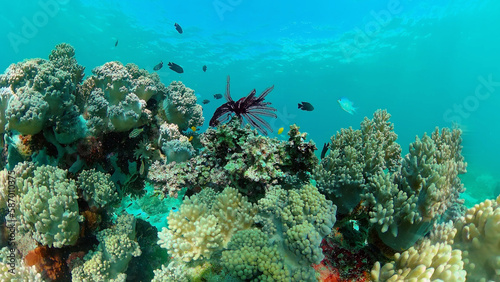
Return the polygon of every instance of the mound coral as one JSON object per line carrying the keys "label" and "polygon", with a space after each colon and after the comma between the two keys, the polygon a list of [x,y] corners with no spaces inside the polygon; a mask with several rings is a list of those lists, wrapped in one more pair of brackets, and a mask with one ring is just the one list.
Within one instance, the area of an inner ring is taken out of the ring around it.
{"label": "mound coral", "polygon": [[156,73],[149,74],[146,70],[140,70],[136,65],[132,64],[123,65],[119,62],[108,62],[102,66],[94,68],[92,71],[93,75],[86,79],[82,85],[78,102],[80,107],[85,110],[85,116],[87,121],[87,125],[92,134],[96,135],[111,131],[123,132],[140,126],[151,120],[151,110],[147,109],[147,103],[153,96],[162,97],[165,91],[165,86],[161,83]]}
{"label": "mound coral", "polygon": [[205,259],[209,259],[214,252],[225,247],[235,232],[250,228],[253,223],[253,216],[256,212],[255,208],[252,204],[248,203],[246,198],[239,194],[236,189],[228,187],[211,201],[203,198],[206,193],[201,193],[185,199],[178,212],[171,212],[167,219],[168,221],[168,228],[164,228],[158,235],[160,239],[158,242],[162,247],[167,249],[169,253],[174,259],[178,259],[186,262]]}
{"label": "mound coral", "polygon": [[[73,123],[78,122],[78,113],[73,106],[75,99],[74,94],[83,77],[84,68],[77,64],[73,47],[65,43],[57,45],[49,56],[49,60],[33,59],[10,65],[5,74],[0,75],[0,87],[8,87],[12,93],[8,106],[2,103],[5,115],[4,124],[8,119],[7,130],[15,130],[25,135],[36,134],[44,128],[53,126],[59,123],[57,119],[64,114],[68,116],[68,122]],[[72,136],[71,140],[61,140],[69,143],[83,136],[81,131],[78,135]],[[67,127],[59,125],[59,133],[64,134]]]}
{"label": "mound coral", "polygon": [[165,99],[162,106],[167,123],[173,123],[178,125],[180,131],[184,131],[192,127],[199,127],[203,125],[204,121],[201,105],[196,104],[197,100],[193,90],[185,86],[181,82],[173,81],[167,88],[166,98]]}

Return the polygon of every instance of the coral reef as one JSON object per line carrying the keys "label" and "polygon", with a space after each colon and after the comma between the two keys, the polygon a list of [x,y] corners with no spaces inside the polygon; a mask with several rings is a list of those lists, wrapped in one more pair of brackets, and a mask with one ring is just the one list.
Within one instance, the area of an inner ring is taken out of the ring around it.
{"label": "coral reef", "polygon": [[100,242],[95,251],[90,251],[84,258],[85,261],[76,262],[72,271],[72,277],[73,281],[125,281],[127,276],[125,272],[132,257],[136,257],[141,255],[141,251],[136,240],[135,223],[135,218],[130,215],[122,215],[117,218],[115,226],[111,228],[100,231],[97,235],[97,240]]}
{"label": "coral reef", "polygon": [[237,188],[240,192],[248,196],[251,202],[255,202],[264,195],[266,190],[273,185],[281,185],[291,187],[309,180],[308,174],[317,162],[317,158],[313,153],[316,148],[312,141],[306,142],[306,135],[299,132],[297,126],[291,125],[289,142],[284,142],[258,135],[255,130],[251,130],[249,125],[241,128],[241,121],[237,117],[216,129],[208,129],[201,137],[201,142],[205,149],[185,163],[165,165],[159,162],[152,165],[147,178],[154,184],[157,190],[163,191],[165,195],[174,196],[182,188],[196,189],[198,187],[210,187],[220,192],[227,185]]}
{"label": "coral reef", "polygon": [[18,232],[21,234],[30,234],[30,236],[40,243],[47,246],[59,247],[75,244],[78,238],[80,229],[79,224],[83,219],[79,215],[77,190],[76,183],[72,180],[66,177],[66,171],[50,166],[44,166],[36,167],[31,163],[21,163],[14,168],[15,176],[15,184],[18,192],[17,199],[19,206],[15,214],[18,224]]}
{"label": "coral reef", "polygon": [[[59,134],[64,134],[67,126],[60,124],[59,117],[67,116],[66,122],[78,124],[79,115],[73,105],[77,88],[83,77],[84,68],[78,64],[74,58],[74,48],[64,43],[56,46],[50,55],[49,60],[37,59],[26,60],[20,63],[10,65],[5,74],[0,75],[0,87],[10,89],[11,97],[7,107],[3,102],[5,118],[8,122],[6,126],[8,130],[14,130],[27,135],[35,134],[48,127],[57,126]],[[64,144],[82,137],[85,129],[79,131],[73,131],[72,134],[79,133],[68,140],[62,140]],[[2,100],[5,101],[8,90],[2,90]]]}
{"label": "coral reef", "polygon": [[197,100],[193,90],[184,86],[181,82],[173,81],[167,88],[166,98],[163,102],[162,108],[163,108],[167,123],[175,123],[179,128],[180,131],[184,131],[192,127],[198,127],[203,125],[204,120],[201,105],[196,104]]}
{"label": "coral reef", "polygon": [[[233,235],[236,231],[250,228],[253,223],[253,216],[256,212],[255,208],[252,204],[248,203],[246,198],[239,194],[236,189],[228,187],[210,201],[202,199],[206,193],[201,193],[185,199],[179,211],[170,213],[168,217],[168,228],[164,228],[158,235],[160,239],[158,243],[163,247],[167,249],[174,259],[178,259],[188,262],[195,260],[209,259],[214,252],[225,247]],[[209,206],[206,202],[212,202]]]}

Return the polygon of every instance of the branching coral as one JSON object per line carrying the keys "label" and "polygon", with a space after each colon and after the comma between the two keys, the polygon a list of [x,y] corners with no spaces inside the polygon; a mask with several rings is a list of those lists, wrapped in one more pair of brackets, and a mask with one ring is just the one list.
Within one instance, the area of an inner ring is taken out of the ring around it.
{"label": "branching coral", "polygon": [[372,178],[371,187],[367,189],[368,193],[364,197],[367,205],[374,206],[370,212],[371,222],[376,224],[378,235],[383,242],[395,250],[403,250],[408,248],[429,231],[436,220],[445,212],[447,208],[456,203],[460,194],[464,189],[457,174],[465,172],[466,163],[464,163],[461,154],[461,145],[460,131],[443,129],[441,133],[436,129],[431,138],[425,135],[410,145],[409,153],[403,160],[401,166],[401,172],[380,172]]}
{"label": "branching coral", "polygon": [[473,281],[500,281],[500,196],[495,200],[487,200],[469,209],[464,217],[455,223],[457,232],[454,238],[453,247],[462,250],[464,259],[465,267],[467,271],[467,279]]}
{"label": "branching coral", "polygon": [[75,181],[67,179],[67,172],[58,168],[49,166],[44,166],[36,167],[32,164],[28,163],[21,163],[15,167],[16,185],[19,194],[18,197],[19,208],[16,212],[16,217],[19,222],[19,232],[22,234],[31,234],[33,238],[43,245],[57,247],[75,244],[79,236],[80,229],[79,224],[82,219],[78,213],[77,193]]}
{"label": "branching coral", "polygon": [[394,257],[394,261],[381,266],[379,262],[376,263],[371,273],[372,278],[376,281],[465,281],[466,277],[466,273],[462,259],[462,252],[459,250],[453,250],[451,246],[445,243],[431,244],[430,240],[424,240],[419,246],[413,247],[402,253],[396,253]]}
{"label": "branching coral", "polygon": [[320,193],[316,187],[309,184],[304,186],[299,190],[291,190],[287,191],[277,187],[275,187],[267,193],[265,198],[259,200],[259,212],[255,220],[261,223],[265,232],[278,244],[280,251],[286,254],[287,262],[293,265],[292,261],[301,265],[318,264],[323,259],[323,255],[320,246],[322,238],[330,233],[331,229],[335,223],[336,207]]}
{"label": "branching coral", "polygon": [[136,257],[141,255],[141,251],[136,240],[135,223],[135,218],[130,215],[120,215],[116,221],[116,225],[111,228],[99,232],[97,236],[99,243],[97,250],[89,252],[85,257],[85,262],[76,262],[72,272],[72,277],[73,281],[125,281],[127,276],[125,272],[132,257]]}
{"label": "branching coral", "polygon": [[187,262],[205,259],[209,259],[214,252],[221,249],[226,246],[233,234],[239,230],[249,229],[253,223],[253,216],[256,212],[255,208],[252,204],[248,203],[246,197],[242,197],[234,188],[227,187],[224,191],[217,195],[210,207],[199,195],[195,195],[185,200],[184,201],[178,212],[171,212],[167,219],[168,221],[168,228],[164,228],[158,235],[160,239],[158,242],[162,247],[166,248],[173,257]]}
{"label": "branching coral", "polygon": [[313,143],[305,141],[305,135],[298,132],[298,127],[292,126],[291,135],[289,142],[284,142],[258,135],[255,130],[251,130],[249,125],[241,128],[241,122],[238,118],[234,118],[229,122],[214,129],[209,129],[202,135],[201,140],[206,149],[186,163],[163,166],[159,163],[153,165],[148,177],[159,190],[163,190],[165,194],[173,195],[181,188],[211,187],[218,191],[222,190],[227,185],[233,186],[246,195],[254,202],[263,196],[266,189],[275,184],[287,185],[291,186],[308,181],[309,177],[301,168],[307,167],[306,171],[312,170],[312,166],[317,160],[313,153],[315,147]]}
{"label": "branching coral", "polygon": [[393,131],[393,124],[389,122],[390,115],[386,111],[379,110],[375,112],[372,121],[366,118],[361,124],[360,130],[344,129],[331,138],[329,145],[330,152],[321,162],[319,166],[314,172],[314,177],[320,190],[328,196],[338,207],[340,214],[348,214],[361,202],[361,195],[368,182],[370,177],[378,172],[385,170],[393,171],[397,169],[400,161],[400,156],[401,148],[396,142],[397,136]]}
{"label": "branching coral", "polygon": [[110,175],[105,173],[100,172],[93,170],[85,170],[81,172],[78,178],[78,187],[82,190],[83,198],[88,202],[90,206],[95,206],[100,208],[117,203],[119,199],[115,183],[110,180]]}

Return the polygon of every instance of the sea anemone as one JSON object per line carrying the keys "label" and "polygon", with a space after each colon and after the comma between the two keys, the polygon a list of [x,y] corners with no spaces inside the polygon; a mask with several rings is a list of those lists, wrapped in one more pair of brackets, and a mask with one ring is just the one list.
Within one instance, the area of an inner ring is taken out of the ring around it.
{"label": "sea anemone", "polygon": [[222,122],[227,121],[234,113],[237,117],[242,118],[263,134],[267,135],[266,129],[272,132],[272,127],[259,115],[276,118],[277,117],[275,113],[276,109],[269,106],[271,102],[264,102],[265,97],[273,90],[274,86],[272,86],[266,89],[257,97],[255,97],[256,93],[255,89],[246,96],[235,102],[231,97],[230,92],[230,78],[228,75],[227,80],[227,84],[225,96],[227,102],[217,108],[209,124],[211,126],[215,126]]}

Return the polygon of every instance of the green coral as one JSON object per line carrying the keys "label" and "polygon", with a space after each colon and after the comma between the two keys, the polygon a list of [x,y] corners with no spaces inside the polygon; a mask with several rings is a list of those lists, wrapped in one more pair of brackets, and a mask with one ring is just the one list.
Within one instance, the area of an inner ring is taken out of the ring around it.
{"label": "green coral", "polygon": [[72,270],[72,281],[125,281],[127,276],[125,272],[132,257],[136,257],[141,255],[141,251],[136,240],[135,225],[135,218],[130,215],[122,215],[117,218],[115,226],[111,228],[100,231],[97,236],[99,243],[95,251],[90,251],[84,258],[85,262],[81,261],[76,264]]}
{"label": "green coral", "polygon": [[117,187],[113,181],[111,181],[111,176],[105,173],[96,171],[95,168],[91,170],[85,170],[81,172],[78,178],[78,187],[82,190],[83,198],[88,202],[90,206],[95,206],[99,208],[104,207],[108,205],[112,205],[118,202],[119,198],[117,191]]}
{"label": "green coral", "polygon": [[80,228],[79,223],[82,219],[79,214],[77,199],[78,199],[77,190],[75,181],[67,178],[67,172],[58,168],[50,166],[41,166],[37,167],[30,163],[21,163],[15,167],[16,179],[16,185],[19,195],[19,208],[16,212],[16,216],[19,222],[19,232],[22,234],[29,234],[40,243],[47,246],[60,248],[61,247],[75,244],[79,236]]}
{"label": "green coral", "polygon": [[21,134],[30,135],[35,134],[47,127],[58,125],[57,117],[69,114],[72,118],[76,118],[78,114],[73,106],[78,83],[82,80],[84,67],[78,65],[74,57],[74,48],[67,44],[58,44],[49,56],[49,60],[37,59],[26,60],[17,64],[13,64],[7,69],[6,73],[0,76],[0,87],[8,87],[15,94],[11,100],[5,112],[6,118],[9,122],[7,124],[7,129],[12,130],[18,130]]}
{"label": "green coral", "polygon": [[233,118],[228,122],[215,129],[210,128],[200,137],[205,149],[185,163],[164,165],[158,163],[152,165],[148,177],[158,189],[171,196],[175,196],[176,192],[184,187],[192,188],[197,187],[212,187],[218,192],[228,185],[237,188],[240,192],[248,196],[251,202],[255,202],[264,196],[266,190],[273,185],[279,184],[290,188],[298,184],[304,183],[309,180],[309,173],[317,160],[313,152],[316,147],[311,141],[306,142],[306,135],[299,132],[296,126],[291,126],[289,143],[260,136],[256,131],[251,129],[249,125],[242,127],[239,118]]}
{"label": "green coral", "polygon": [[321,192],[328,196],[338,207],[340,214],[349,214],[361,201],[361,196],[363,191],[370,181],[370,177],[377,173],[385,170],[392,171],[397,170],[400,160],[401,147],[396,142],[397,136],[393,131],[393,124],[389,122],[390,116],[385,110],[378,110],[374,113],[372,121],[365,117],[359,130],[347,129],[342,129],[341,132],[332,137],[329,146],[330,152],[321,162],[319,166],[314,171],[314,177]]}

